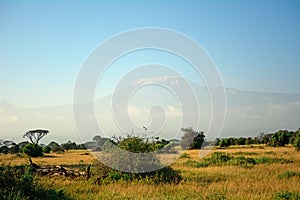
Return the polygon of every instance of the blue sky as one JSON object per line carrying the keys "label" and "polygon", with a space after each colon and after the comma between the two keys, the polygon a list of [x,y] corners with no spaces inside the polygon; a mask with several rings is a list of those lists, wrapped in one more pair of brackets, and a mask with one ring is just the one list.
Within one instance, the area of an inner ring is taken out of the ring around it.
{"label": "blue sky", "polygon": [[104,40],[120,32],[141,27],[159,27],[171,29],[181,32],[191,37],[204,47],[216,64],[223,78],[225,86],[245,90],[287,93],[300,93],[300,36],[300,1],[294,1],[47,1],[9,1],[1,0],[0,8],[0,100],[5,100],[19,106],[36,107],[48,105],[71,104],[74,86],[76,78],[82,64],[92,50]]}

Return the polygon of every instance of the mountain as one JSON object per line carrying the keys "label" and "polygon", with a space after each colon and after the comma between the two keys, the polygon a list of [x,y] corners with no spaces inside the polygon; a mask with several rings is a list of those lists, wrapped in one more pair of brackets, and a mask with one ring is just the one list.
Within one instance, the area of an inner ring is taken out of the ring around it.
{"label": "mountain", "polygon": [[[25,108],[13,105],[5,101],[0,102],[0,139],[10,139],[21,142],[23,133],[30,129],[39,128],[50,129],[50,134],[45,137],[42,142],[46,143],[53,140],[60,142],[65,142],[69,140],[80,142],[90,140],[93,136],[97,134],[110,137],[113,135],[118,135],[122,132],[131,133],[151,137],[157,137],[170,139],[181,137],[180,128],[185,127],[193,126],[199,122],[199,129],[207,132],[212,115],[211,111],[212,107],[210,94],[208,89],[196,83],[185,80],[175,76],[157,76],[143,79],[126,84],[122,84],[122,87],[117,87],[113,95],[102,98],[96,99],[94,107],[96,115],[89,113],[75,113],[76,119],[75,119],[72,105],[51,106],[39,108]],[[296,130],[300,125],[300,94],[287,94],[260,92],[246,91],[230,88],[225,88],[225,92],[227,97],[226,116],[224,127],[222,133],[213,133],[206,138],[226,137],[231,136],[237,137],[244,136],[255,136],[262,132],[269,132],[281,129],[285,129]],[[75,124],[75,120],[80,121],[81,127],[78,134]],[[94,123],[96,118],[101,127],[100,131]],[[85,104],[76,105],[82,107],[84,112]]]}

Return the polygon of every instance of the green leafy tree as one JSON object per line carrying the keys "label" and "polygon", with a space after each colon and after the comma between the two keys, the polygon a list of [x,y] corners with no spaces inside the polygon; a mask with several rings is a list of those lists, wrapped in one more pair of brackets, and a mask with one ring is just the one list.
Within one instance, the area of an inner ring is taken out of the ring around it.
{"label": "green leafy tree", "polygon": [[191,127],[189,128],[184,128],[180,129],[184,132],[184,135],[182,136],[180,144],[183,149],[201,149],[205,137],[204,132],[200,131],[196,131]]}
{"label": "green leafy tree", "polygon": [[77,146],[75,142],[71,142],[69,139],[69,141],[61,145],[61,149],[62,148],[66,150],[76,149]]}
{"label": "green leafy tree", "polygon": [[36,157],[44,155],[43,154],[43,148],[37,144],[33,143],[29,143],[25,145],[22,149],[23,152],[28,155],[32,157]]}
{"label": "green leafy tree", "polygon": [[275,147],[278,146],[286,146],[284,145],[289,144],[290,139],[292,135],[291,132],[290,132],[286,130],[281,130],[273,134],[270,140],[270,145]]}
{"label": "green leafy tree", "polygon": [[296,135],[295,138],[293,145],[296,149],[298,152],[300,149],[300,131],[299,130],[294,134]]}
{"label": "green leafy tree", "polygon": [[50,153],[51,152],[51,148],[48,146],[47,146],[43,148],[43,153]]}
{"label": "green leafy tree", "polygon": [[128,135],[127,138],[121,140],[118,145],[121,148],[131,152],[138,153],[147,153],[153,151],[153,144],[148,142],[148,140],[144,140],[144,139],[139,137],[133,136]]}
{"label": "green leafy tree", "polygon": [[231,145],[232,145],[231,142],[232,141],[228,138],[225,138],[221,140],[220,143],[220,147],[227,147]]}

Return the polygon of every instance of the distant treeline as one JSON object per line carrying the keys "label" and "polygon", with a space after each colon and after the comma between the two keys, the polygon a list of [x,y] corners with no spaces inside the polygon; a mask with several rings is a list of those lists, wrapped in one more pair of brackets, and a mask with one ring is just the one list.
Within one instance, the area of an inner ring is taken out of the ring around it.
{"label": "distant treeline", "polygon": [[[166,148],[178,145],[180,145],[188,149],[199,149],[206,146],[212,146],[227,147],[233,145],[244,145],[263,144],[274,147],[283,146],[290,144],[295,146],[299,151],[300,145],[300,128],[296,131],[280,130],[274,133],[261,133],[256,137],[241,137],[237,138],[233,137],[227,138],[218,138],[214,141],[208,141],[204,140],[204,133],[195,131],[191,128],[186,129],[182,129],[185,133],[181,140],[182,141],[172,139],[172,140],[159,139],[159,137],[153,138],[148,142],[153,148],[155,150],[162,148]],[[81,144],[76,144],[75,142],[69,141],[65,143],[59,144],[57,142],[53,141],[46,145],[39,145],[42,149],[43,153],[48,153],[52,152],[57,153],[61,153],[67,150],[78,150],[89,149],[95,151],[102,151],[104,144],[108,141],[118,145],[121,139],[120,137],[104,138],[98,135],[93,138],[93,141],[86,142]],[[12,141],[6,140],[0,140],[0,152],[5,154],[10,153],[20,153],[24,152],[24,147],[28,146],[29,142],[25,141],[18,143]]]}
{"label": "distant treeline", "polygon": [[296,131],[280,130],[274,133],[260,133],[257,137],[251,138],[253,137],[245,137],[235,138],[233,137],[221,139],[217,138],[215,142],[215,146],[226,147],[233,145],[245,145],[260,144],[264,144],[268,146],[278,147],[280,146],[284,146],[289,144],[293,145],[297,148],[299,148],[300,136],[300,128]]}

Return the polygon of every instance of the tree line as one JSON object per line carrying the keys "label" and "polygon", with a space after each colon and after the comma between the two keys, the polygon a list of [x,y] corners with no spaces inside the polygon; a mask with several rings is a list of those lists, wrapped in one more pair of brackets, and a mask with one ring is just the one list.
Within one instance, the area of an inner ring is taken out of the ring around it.
{"label": "tree line", "polygon": [[256,137],[253,138],[249,137],[243,137],[235,138],[233,137],[220,139],[218,138],[216,139],[215,144],[217,146],[223,147],[227,147],[233,145],[245,145],[260,144],[264,144],[268,146],[277,147],[288,145],[292,145],[293,146],[298,150],[300,149],[300,127],[299,129],[295,131],[281,130],[278,131],[273,133],[261,133]]}
{"label": "tree line", "polygon": [[204,132],[195,130],[192,128],[182,128],[183,134],[181,140],[171,139],[173,140],[160,139],[157,137],[151,139],[147,138],[142,138],[135,136],[131,136],[129,135],[125,138],[113,136],[112,138],[102,138],[101,136],[97,135],[93,137],[92,141],[79,144],[68,140],[66,143],[58,144],[57,142],[53,141],[46,145],[40,145],[39,141],[50,132],[49,131],[39,129],[28,131],[22,137],[26,137],[30,140],[17,143],[7,140],[0,140],[0,153],[25,153],[33,157],[41,156],[45,153],[61,153],[67,150],[76,150],[89,149],[93,151],[103,151],[105,144],[110,143],[114,144],[122,148],[127,150],[129,146],[138,143],[142,145],[137,146],[134,152],[139,152],[139,149],[143,149],[149,152],[163,149],[163,152],[169,153],[174,152],[174,147],[179,145],[184,149],[200,149],[206,146],[212,146],[227,147],[233,145],[244,145],[263,144],[275,147],[288,145],[290,144],[296,147],[297,150],[300,150],[300,128],[295,131],[282,130],[272,133],[261,133],[256,137],[242,137],[236,138],[234,137],[217,139],[214,141],[206,141]]}

